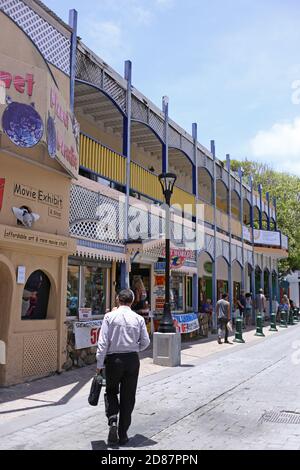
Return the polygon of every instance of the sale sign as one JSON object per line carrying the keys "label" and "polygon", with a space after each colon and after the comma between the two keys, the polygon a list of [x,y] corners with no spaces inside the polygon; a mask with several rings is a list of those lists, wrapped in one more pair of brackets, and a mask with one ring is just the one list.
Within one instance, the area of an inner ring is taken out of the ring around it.
{"label": "sale sign", "polygon": [[102,324],[102,320],[93,320],[95,321],[76,322],[74,323],[75,345],[75,349],[78,350],[97,346],[100,331]]}
{"label": "sale sign", "polygon": [[4,194],[5,180],[4,178],[0,178],[0,211],[1,211],[3,203]]}

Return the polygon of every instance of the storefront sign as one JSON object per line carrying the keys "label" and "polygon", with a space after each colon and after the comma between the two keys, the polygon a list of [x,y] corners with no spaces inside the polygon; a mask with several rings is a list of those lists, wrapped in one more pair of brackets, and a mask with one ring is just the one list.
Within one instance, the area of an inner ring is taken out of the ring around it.
{"label": "storefront sign", "polygon": [[[184,265],[186,260],[190,260],[194,261],[194,252],[190,250],[176,249],[171,249],[170,252],[170,269],[174,270],[180,268]],[[164,258],[165,256],[165,249],[162,254]]]}
{"label": "storefront sign", "polygon": [[63,199],[60,195],[46,191],[45,191],[40,188],[36,188],[24,185],[20,183],[14,183],[14,195],[23,198],[59,209],[62,209],[63,205]]}
{"label": "storefront sign", "polygon": [[[49,158],[55,158],[73,177],[77,177],[79,166],[79,128],[75,118],[71,114],[62,94],[55,81],[47,64],[33,44],[8,17],[0,13],[1,17],[0,44],[0,85],[2,99],[4,90],[5,100],[0,100],[0,130],[6,135],[13,145],[22,148],[31,148],[40,143],[44,143],[48,150]],[[7,38],[14,38],[15,41],[22,40],[22,48],[17,46],[13,47]]]}
{"label": "storefront sign", "polygon": [[198,315],[194,313],[190,313],[192,314],[186,314],[178,315],[173,314],[172,316],[174,321],[174,325],[176,326],[178,332],[182,334],[192,333],[194,331],[198,330],[200,327],[198,317]]}
{"label": "storefront sign", "polygon": [[280,232],[267,231],[261,230],[254,230],[254,240],[256,244],[263,245],[268,245],[273,246],[280,247]]}
{"label": "storefront sign", "polygon": [[[58,237],[56,238],[47,236],[40,233],[24,232],[21,230],[16,229],[12,229],[4,227],[3,233],[0,229],[0,239],[2,238],[7,241],[16,241],[20,242],[33,244],[37,246],[43,247],[65,249],[70,249],[70,240],[66,238],[64,239]],[[73,244],[73,240],[71,243]]]}
{"label": "storefront sign", "polygon": [[90,308],[79,308],[79,319],[82,320],[90,320],[92,317],[92,309]]}
{"label": "storefront sign", "polygon": [[3,203],[4,195],[5,180],[4,178],[0,178],[0,211],[1,211]]}
{"label": "storefront sign", "polygon": [[79,322],[75,322],[74,324],[75,344],[75,348],[78,350],[97,346],[100,331],[102,324],[102,320],[95,320],[93,321]]}

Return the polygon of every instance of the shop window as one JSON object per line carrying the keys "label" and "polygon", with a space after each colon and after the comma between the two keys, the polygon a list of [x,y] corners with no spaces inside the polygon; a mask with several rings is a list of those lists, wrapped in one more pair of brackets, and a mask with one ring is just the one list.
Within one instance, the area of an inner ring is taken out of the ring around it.
{"label": "shop window", "polygon": [[106,280],[107,270],[105,269],[94,266],[82,266],[82,299],[81,306],[87,308],[91,308],[92,312],[92,315],[104,315],[106,312]]}
{"label": "shop window", "polygon": [[170,281],[170,297],[171,307],[172,311],[177,312],[183,312],[184,310],[184,297],[183,299],[184,291],[184,277],[185,276],[172,274]]}
{"label": "shop window", "polygon": [[67,316],[78,316],[79,298],[79,266],[68,266],[68,270],[67,293]]}
{"label": "shop window", "polygon": [[41,320],[46,319],[48,307],[51,284],[49,279],[46,274],[42,271],[38,270],[31,274],[26,284],[23,292],[22,301],[22,307],[21,314],[22,320]]}

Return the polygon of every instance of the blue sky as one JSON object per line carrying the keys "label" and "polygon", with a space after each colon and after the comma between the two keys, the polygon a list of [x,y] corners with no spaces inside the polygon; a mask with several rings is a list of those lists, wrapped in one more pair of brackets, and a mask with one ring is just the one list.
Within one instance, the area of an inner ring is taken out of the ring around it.
{"label": "blue sky", "polygon": [[69,8],[77,8],[79,15],[79,35],[86,44],[122,75],[125,59],[133,61],[133,85],[160,107],[163,94],[170,97],[170,115],[177,123],[190,132],[192,122],[198,122],[199,141],[208,147],[211,139],[216,139],[217,157],[223,159],[228,152],[235,158],[246,158],[267,162],[276,169],[300,174],[300,0],[79,0],[44,0],[47,5],[67,22]]}

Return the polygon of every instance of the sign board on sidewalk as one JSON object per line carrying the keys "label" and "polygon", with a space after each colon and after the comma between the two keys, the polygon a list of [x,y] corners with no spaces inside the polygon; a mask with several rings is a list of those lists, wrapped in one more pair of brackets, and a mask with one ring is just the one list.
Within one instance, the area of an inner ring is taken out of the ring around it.
{"label": "sign board on sidewalk", "polygon": [[102,324],[102,320],[93,320],[95,321],[75,322],[74,324],[75,344],[75,348],[78,350],[97,346],[100,331]]}

